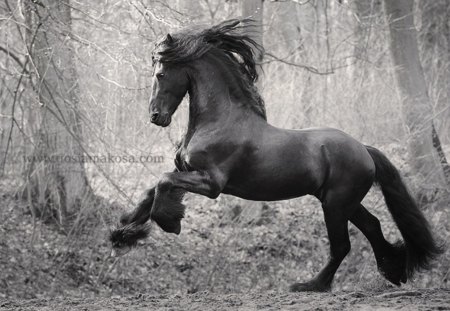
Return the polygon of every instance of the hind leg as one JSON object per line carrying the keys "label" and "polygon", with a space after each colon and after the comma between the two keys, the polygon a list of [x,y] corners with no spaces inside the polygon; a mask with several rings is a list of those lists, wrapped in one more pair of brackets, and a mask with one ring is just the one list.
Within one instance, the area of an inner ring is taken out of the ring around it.
{"label": "hind leg", "polygon": [[331,289],[331,283],[336,272],[341,263],[350,250],[351,247],[348,232],[348,218],[346,214],[345,208],[339,208],[339,206],[328,204],[323,204],[324,215],[330,244],[330,258],[325,266],[314,279],[304,283],[296,283],[290,286],[290,291],[298,292],[301,291],[327,291]]}
{"label": "hind leg", "polygon": [[359,206],[349,219],[366,237],[369,241],[374,252],[378,268],[381,274],[389,281],[396,285],[400,285],[400,282],[405,283],[407,279],[405,269],[405,253],[403,248],[394,246],[384,239],[379,220],[373,215],[360,203]]}

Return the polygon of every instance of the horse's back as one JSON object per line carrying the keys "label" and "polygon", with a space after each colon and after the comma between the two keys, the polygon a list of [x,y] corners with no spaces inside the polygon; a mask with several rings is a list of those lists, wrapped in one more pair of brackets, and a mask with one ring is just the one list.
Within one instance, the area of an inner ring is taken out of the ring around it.
{"label": "horse's back", "polygon": [[339,130],[330,128],[311,128],[299,130],[286,130],[270,126],[263,129],[251,140],[247,142],[248,146],[242,155],[242,159],[230,174],[230,180],[224,192],[249,199],[264,200],[278,200],[301,196],[307,194],[315,194],[326,184],[333,184],[341,180],[346,180],[350,183],[354,183],[355,178],[359,179],[371,174],[373,167],[373,162],[364,146],[349,135]]}

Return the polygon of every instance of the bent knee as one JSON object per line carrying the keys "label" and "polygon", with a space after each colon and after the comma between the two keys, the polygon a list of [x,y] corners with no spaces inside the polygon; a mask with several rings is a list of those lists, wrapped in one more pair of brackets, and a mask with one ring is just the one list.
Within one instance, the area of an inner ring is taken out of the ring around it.
{"label": "bent knee", "polygon": [[173,182],[170,173],[164,173],[159,180],[157,186],[160,190],[165,190],[169,189],[172,186]]}

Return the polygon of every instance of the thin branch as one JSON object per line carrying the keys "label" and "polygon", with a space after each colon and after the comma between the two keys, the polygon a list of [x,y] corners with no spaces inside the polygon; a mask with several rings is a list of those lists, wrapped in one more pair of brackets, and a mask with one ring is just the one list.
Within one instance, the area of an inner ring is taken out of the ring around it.
{"label": "thin branch", "polygon": [[120,88],[130,90],[143,90],[150,87],[151,86],[137,87],[131,87],[123,85],[113,80],[106,77],[99,73],[96,73],[97,75],[98,76],[109,83],[110,83]]}
{"label": "thin branch", "polygon": [[[16,88],[14,92],[14,97],[11,110],[11,114],[12,118],[10,128],[9,134],[5,150],[5,154],[2,163],[1,170],[2,174],[4,174],[7,156],[12,139],[12,134],[14,126],[16,122],[14,115],[15,115],[15,107],[16,107],[18,91],[23,79],[26,68],[26,67],[31,59],[31,55],[29,55],[22,67],[22,73],[19,78],[19,80],[17,83]],[[30,44],[30,48],[32,47],[37,36],[38,31],[42,25],[43,24],[38,24],[33,34],[32,39]]]}
{"label": "thin branch", "polygon": [[145,17],[151,16],[150,17],[153,19],[157,21],[170,27],[176,28],[180,28],[180,25],[170,24],[172,23],[168,22],[162,17],[157,16],[154,12],[141,1],[139,2],[144,9],[143,13],[135,4],[131,2],[131,3],[136,9],[139,13]]}
{"label": "thin branch", "polygon": [[311,0],[299,1],[301,0],[271,0],[271,2],[292,2],[299,5],[305,5],[311,2]]}
{"label": "thin branch", "polygon": [[264,61],[260,64],[270,63],[276,61],[292,66],[304,69],[312,73],[320,75],[326,75],[335,74],[334,70],[328,71],[319,71],[317,68],[310,66],[289,61],[285,58],[281,58],[266,51],[265,55],[271,57],[273,60]]}
{"label": "thin branch", "polygon": [[17,56],[8,49],[4,48],[5,47],[0,46],[0,51],[4,52],[6,54],[10,57],[23,69],[23,73],[29,74],[28,70],[25,67],[24,63],[22,63],[22,62],[18,56]]}

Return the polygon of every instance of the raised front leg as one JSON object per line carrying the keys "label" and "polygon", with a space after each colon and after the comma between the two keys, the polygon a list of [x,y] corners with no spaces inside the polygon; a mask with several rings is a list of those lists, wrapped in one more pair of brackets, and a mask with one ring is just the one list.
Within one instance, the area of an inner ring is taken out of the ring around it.
{"label": "raised front leg", "polygon": [[148,221],[153,204],[155,195],[155,188],[157,187],[153,187],[148,190],[145,199],[141,201],[135,209],[130,213],[124,214],[120,219],[121,225],[127,225],[133,223],[139,224],[143,224]]}
{"label": "raised front leg", "polygon": [[190,172],[174,172],[164,174],[158,183],[156,189],[154,202],[150,217],[165,231],[172,233],[179,234],[181,230],[181,220],[184,216],[184,206],[181,202],[183,196],[186,191],[203,195],[212,198],[216,198],[221,192],[225,184],[225,178],[220,174],[215,174],[204,171],[194,171]]}
{"label": "raised front leg", "polygon": [[136,209],[130,213],[122,215],[120,220],[121,226],[110,232],[110,239],[112,246],[112,256],[123,255],[130,251],[137,243],[138,241],[147,237],[149,233],[150,227],[145,224],[149,218],[155,195],[155,186],[147,191],[147,194],[145,199],[139,203]]}

